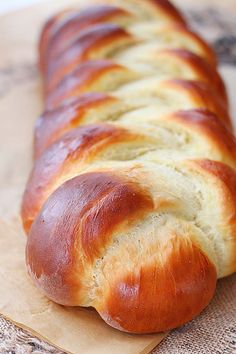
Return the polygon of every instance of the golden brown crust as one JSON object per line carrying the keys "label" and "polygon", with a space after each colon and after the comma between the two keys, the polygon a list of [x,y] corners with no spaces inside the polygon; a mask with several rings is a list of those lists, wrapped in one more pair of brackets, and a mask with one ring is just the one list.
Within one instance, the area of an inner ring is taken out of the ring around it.
{"label": "golden brown crust", "polygon": [[175,22],[180,22],[178,23],[186,24],[186,22],[182,15],[181,14],[175,6],[167,0],[148,0],[149,2],[157,8],[157,10],[161,10],[169,17]]}
{"label": "golden brown crust", "polygon": [[169,30],[177,31],[180,35],[185,35],[190,38],[191,38],[191,40],[197,44],[198,44],[199,48],[201,48],[202,53],[201,57],[205,59],[208,63],[214,67],[217,65],[217,59],[215,54],[212,48],[204,41],[202,37],[201,37],[191,30],[190,29],[180,25],[174,25],[170,27]]}
{"label": "golden brown crust", "polygon": [[[58,185],[62,175],[73,176],[79,172],[84,164],[88,165],[99,156],[99,152],[108,151],[112,148],[117,150],[122,149],[122,145],[116,146],[121,143],[128,144],[132,142],[136,144],[128,148],[132,151],[135,159],[135,150],[139,144],[148,151],[148,142],[150,150],[154,151],[159,149],[158,144],[159,136],[152,137],[143,129],[139,135],[131,130],[127,130],[121,127],[110,124],[101,123],[87,125],[72,130],[64,135],[47,149],[44,152],[37,160],[29,178],[23,200],[22,207],[22,217],[25,230],[28,232],[33,221],[47,197]],[[195,134],[198,132],[202,137],[202,141],[214,146],[219,158],[224,155],[224,160],[236,167],[236,141],[233,136],[218,119],[213,113],[205,110],[195,110],[179,111],[167,117],[163,117],[162,121],[176,122],[181,124],[183,129],[189,129],[190,133]],[[157,144],[155,147],[155,139]]]}
{"label": "golden brown crust", "polygon": [[184,126],[190,126],[191,130],[193,130],[201,135],[209,137],[207,138],[212,141],[212,142],[221,152],[223,156],[229,156],[231,160],[235,163],[236,168],[236,140],[234,136],[224,125],[218,118],[215,114],[205,109],[191,109],[193,110],[179,111],[174,113],[169,117],[173,121],[183,122]]}
{"label": "golden brown crust", "polygon": [[[116,64],[110,60],[89,60],[77,66],[72,72],[67,75],[54,87],[51,85],[48,86],[48,91],[46,97],[46,106],[51,109],[58,106],[66,99],[71,96],[78,96],[84,91],[89,92],[93,91],[94,82],[99,90],[102,90],[102,80],[106,80],[106,75],[113,75],[120,76],[120,79],[114,79],[114,84],[107,85],[107,89],[115,89],[115,84],[119,85],[123,84],[127,81],[135,78],[135,74],[129,69],[123,66]],[[195,71],[196,79],[200,81],[206,82],[209,86],[213,86],[217,95],[218,95],[221,101],[227,106],[227,97],[224,84],[214,67],[198,56],[188,51],[181,49],[175,49],[171,50],[163,50],[157,53],[157,58],[163,58],[167,57],[166,60],[170,60],[174,58],[181,61],[185,65],[189,66]],[[121,80],[122,76],[127,79]],[[138,78],[138,72],[136,75]]]}
{"label": "golden brown crust", "polygon": [[[116,18],[118,18],[118,22],[128,22],[135,19],[135,16],[123,8],[118,7],[107,4],[95,4],[88,8],[82,9],[79,11],[70,11],[72,10],[63,11],[49,19],[43,28],[40,38],[39,48],[40,56],[40,66],[43,72],[50,56],[48,51],[53,49],[54,53],[53,55],[57,54],[67,47],[68,41],[71,41],[83,29],[97,23],[112,22],[116,22]],[[162,16],[166,16],[171,21],[185,25],[185,21],[179,12],[171,3],[166,0],[148,0],[150,7],[155,18],[155,12],[159,13],[161,12]]]}
{"label": "golden brown crust", "polygon": [[[81,95],[77,98],[75,97],[72,104],[65,105],[49,112],[46,111],[39,119],[36,125],[35,134],[35,157],[39,156],[44,149],[58,138],[65,132],[81,124],[84,116],[92,108],[100,109],[98,108],[111,107],[119,101],[116,98],[105,94],[92,93]],[[227,106],[223,99],[208,85],[202,82],[187,80],[169,80],[162,83],[163,90],[171,88],[177,92],[183,91],[183,93],[188,95],[195,104],[200,107],[205,108],[215,113],[227,126],[231,125],[229,116]],[[90,79],[90,72],[83,73],[83,77],[79,76],[81,79],[81,85],[83,85],[83,80]],[[67,86],[62,85],[62,91],[65,91]],[[75,81],[77,85],[77,80],[75,77]],[[106,64],[104,66],[106,70]]]}
{"label": "golden brown crust", "polygon": [[62,136],[62,138],[49,147],[44,153],[36,162],[33,170],[31,173],[24,195],[22,205],[22,218],[25,231],[28,232],[35,217],[39,211],[47,197],[55,188],[53,184],[57,185],[61,175],[68,173],[71,168],[76,169],[73,173],[78,172],[82,165],[89,162],[94,159],[99,152],[112,145],[117,144],[123,141],[128,142],[136,139],[137,141],[138,136],[129,132],[124,129],[107,124],[94,125],[90,125],[71,130],[70,132]]}
{"label": "golden brown crust", "polygon": [[[71,41],[67,41],[67,47],[58,54],[56,51],[54,54],[54,48],[51,49],[51,55],[47,61],[48,67],[46,73],[46,87],[51,90],[53,88],[62,80],[64,76],[68,74],[75,69],[78,64],[85,60],[93,59],[93,53],[97,51],[97,58],[105,58],[110,55],[110,52],[114,52],[118,49],[120,50],[129,44],[134,44],[140,42],[141,38],[138,35],[134,36],[127,31],[116,25],[103,23],[89,26],[79,32],[78,36]],[[216,59],[214,54],[210,47],[198,36],[184,26],[178,25],[171,25],[173,26],[164,27],[159,30],[161,35],[167,31],[169,31],[185,38],[192,41],[199,49],[199,55],[212,65],[214,68],[216,63]],[[183,49],[180,43],[180,49]],[[158,39],[158,31],[156,35]],[[152,40],[155,41],[155,36]]]}
{"label": "golden brown crust", "polygon": [[80,279],[83,279],[83,265],[85,261],[91,263],[95,257],[99,256],[115,230],[143,217],[149,211],[153,208],[152,199],[138,186],[110,173],[101,173],[97,172],[78,176],[70,180],[52,194],[34,223],[27,241],[26,260],[31,274],[35,282],[46,293],[48,297],[62,304],[75,305],[80,301]]}
{"label": "golden brown crust", "polygon": [[80,96],[72,101],[54,110],[44,112],[39,118],[36,123],[35,129],[34,148],[34,154],[35,158],[39,157],[43,151],[63,134],[72,129],[82,124],[84,118],[88,115],[90,111],[94,111],[96,108],[96,115],[98,115],[99,109],[105,107],[111,108],[115,104],[117,103],[117,99],[111,96],[105,94],[99,93],[88,93]]}
{"label": "golden brown crust", "polygon": [[163,83],[164,87],[165,85],[170,88],[174,88],[177,90],[183,90],[186,94],[190,96],[192,100],[196,102],[199,107],[206,108],[216,114],[227,126],[231,127],[231,122],[228,111],[228,107],[223,98],[219,96],[215,90],[210,86],[203,82],[192,80],[182,80],[178,79],[176,80],[169,80]]}
{"label": "golden brown crust", "polygon": [[46,53],[48,46],[48,44],[50,40],[51,32],[53,28],[63,16],[69,12],[70,14],[70,10],[65,10],[61,12],[55,15],[54,15],[47,20],[41,32],[38,45],[39,55],[39,67],[42,72],[45,72],[47,63],[46,62]]}
{"label": "golden brown crust", "polygon": [[145,0],[145,2],[138,0],[127,0],[129,1],[121,0],[123,1],[117,0],[100,0],[99,3],[111,3],[119,7],[126,9],[132,13],[136,16],[136,21],[148,21],[146,20],[157,22],[161,21],[168,22],[175,22],[183,24],[187,24],[185,20],[177,8],[167,0]]}
{"label": "golden brown crust", "polygon": [[[52,61],[48,61],[48,67],[46,77],[46,88],[48,83],[50,83],[50,87],[55,87],[65,75],[72,71],[80,62],[87,60],[92,59],[95,52],[98,59],[104,57],[105,53],[107,54],[111,51],[114,51],[116,47],[127,45],[134,42],[134,38],[119,26],[112,24],[97,24],[89,27],[83,30],[73,42],[68,45],[68,48]],[[97,54],[101,51],[100,56]]]}
{"label": "golden brown crust", "polygon": [[168,235],[167,240],[160,240],[156,250],[158,254],[162,255],[159,261],[147,262],[147,266],[134,270],[132,273],[126,274],[121,278],[116,277],[113,281],[109,290],[108,296],[104,298],[98,306],[97,310],[105,321],[112,326],[123,331],[134,333],[151,333],[169,330],[178,327],[194,318],[198,314],[206,307],[213,295],[216,283],[216,274],[215,267],[196,245],[193,244],[190,239],[182,238],[181,235]]}
{"label": "golden brown crust", "polygon": [[[105,81],[107,76],[111,76],[110,85],[111,88],[112,84],[112,76],[118,76],[120,84],[124,83],[134,76],[130,70],[109,60],[90,60],[82,63],[77,66],[69,75],[65,76],[53,90],[49,88],[49,91],[46,96],[46,108],[51,109],[58,107],[64,101],[71,97],[79,96],[84,93],[89,92],[98,91],[105,91],[105,85],[103,85],[103,81]],[[102,86],[104,89],[102,90]]]}
{"label": "golden brown crust", "polygon": [[201,81],[206,82],[208,85],[213,86],[222,99],[227,103],[227,95],[225,86],[223,81],[216,69],[205,60],[199,56],[188,50],[182,49],[167,49],[159,52],[157,56],[167,56],[167,61],[169,55],[171,59],[173,57],[189,65],[198,75],[198,80]]}
{"label": "golden brown crust", "polygon": [[44,49],[45,62],[55,59],[55,57],[64,51],[70,42],[71,42],[78,36],[80,31],[94,24],[110,22],[116,22],[116,18],[118,18],[120,22],[125,21],[129,21],[132,19],[131,15],[123,9],[119,8],[109,5],[99,5],[90,7],[80,11],[81,12],[73,12],[69,13],[65,16],[59,17],[59,20],[54,22],[50,29],[51,35],[46,44],[47,50]]}

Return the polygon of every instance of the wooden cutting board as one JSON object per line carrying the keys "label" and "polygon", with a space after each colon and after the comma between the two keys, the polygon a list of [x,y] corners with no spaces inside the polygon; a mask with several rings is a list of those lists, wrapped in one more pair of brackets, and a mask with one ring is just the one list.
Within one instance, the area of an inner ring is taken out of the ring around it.
{"label": "wooden cutting board", "polygon": [[[42,110],[41,86],[36,64],[37,58],[37,40],[40,28],[47,17],[61,8],[86,3],[86,0],[78,0],[72,1],[59,0],[45,2],[1,17],[0,22],[0,150],[1,157],[0,194],[0,291],[0,313],[23,326],[35,332],[63,350],[75,353],[103,354],[110,353],[143,353],[148,352],[164,338],[166,334],[139,336],[125,334],[108,327],[94,311],[80,308],[67,308],[54,304],[41,295],[31,283],[27,275],[24,263],[24,252],[25,240],[19,218],[19,209],[22,192],[31,166],[32,140],[32,133],[35,120]],[[217,13],[221,24],[213,23],[209,25],[211,17],[208,6],[212,7],[213,2],[200,1],[193,7],[192,2],[187,0],[183,1],[178,0],[178,4],[185,9],[195,24],[215,45],[222,35],[229,36],[232,15],[226,15],[224,21],[226,28],[222,28],[222,13],[231,14],[231,9],[235,9],[236,1],[228,1],[227,7],[217,2]],[[234,58],[230,53],[224,59],[218,42],[220,58],[223,64],[221,71],[227,82],[230,94],[235,92],[236,72],[232,65]]]}

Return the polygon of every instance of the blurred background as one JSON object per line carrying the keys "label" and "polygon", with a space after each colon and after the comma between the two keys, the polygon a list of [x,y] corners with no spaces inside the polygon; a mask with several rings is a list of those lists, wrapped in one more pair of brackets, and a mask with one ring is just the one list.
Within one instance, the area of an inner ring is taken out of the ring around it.
{"label": "blurred background", "polygon": [[34,4],[38,2],[42,2],[47,0],[0,0],[0,15],[4,14],[10,11],[29,6],[30,4]]}

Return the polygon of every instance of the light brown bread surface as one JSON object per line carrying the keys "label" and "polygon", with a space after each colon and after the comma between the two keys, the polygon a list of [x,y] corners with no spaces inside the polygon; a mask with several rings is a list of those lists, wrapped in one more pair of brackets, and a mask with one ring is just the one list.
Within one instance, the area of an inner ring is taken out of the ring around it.
{"label": "light brown bread surface", "polygon": [[217,278],[232,274],[236,269],[236,236],[235,232],[236,208],[236,141],[231,132],[227,96],[224,85],[218,73],[215,55],[207,44],[192,31],[175,8],[166,0],[149,0],[105,1],[100,5],[91,4],[83,10],[69,10],[56,15],[48,21],[43,29],[39,43],[40,65],[44,81],[45,111],[37,121],[35,129],[35,162],[27,184],[22,204],[22,218],[27,235],[26,260],[29,272],[34,281],[49,298],[63,305],[94,307],[106,322],[117,329],[133,333],[148,333],[164,331],[180,326],[198,315],[207,305],[213,296]]}

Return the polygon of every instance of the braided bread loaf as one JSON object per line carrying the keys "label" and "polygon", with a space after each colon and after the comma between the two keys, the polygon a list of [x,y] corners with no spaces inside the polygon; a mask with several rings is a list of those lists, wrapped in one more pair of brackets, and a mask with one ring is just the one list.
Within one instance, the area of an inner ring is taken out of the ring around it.
{"label": "braided bread loaf", "polygon": [[34,165],[23,197],[22,210],[23,223],[27,234],[26,260],[29,272],[34,281],[50,299],[67,306],[93,306],[107,323],[120,330],[135,333],[146,333],[164,331],[184,324],[202,311],[213,297],[217,278],[229,275],[236,270],[236,140],[232,134],[225,87],[216,69],[216,58],[207,44],[189,29],[179,12],[167,0],[104,0],[102,4],[94,4],[86,8],[61,12],[49,20],[44,27],[40,41],[40,67],[43,74],[46,110],[38,120],[35,128]]}

